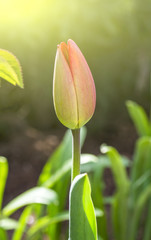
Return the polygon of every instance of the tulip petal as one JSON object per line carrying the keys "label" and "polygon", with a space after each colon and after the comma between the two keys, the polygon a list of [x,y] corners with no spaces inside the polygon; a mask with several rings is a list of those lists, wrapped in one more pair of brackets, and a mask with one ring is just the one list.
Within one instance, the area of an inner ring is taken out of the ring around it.
{"label": "tulip petal", "polygon": [[94,82],[91,72],[87,63],[83,55],[78,47],[73,40],[68,40],[69,56],[70,69],[73,77],[74,83],[77,99],[78,119],[78,126],[79,128],[89,121],[93,114],[95,109],[96,99],[96,94]]}
{"label": "tulip petal", "polygon": [[69,59],[68,46],[66,43],[62,42],[60,45],[60,47],[61,51],[65,58],[69,66]]}
{"label": "tulip petal", "polygon": [[55,68],[53,79],[53,95],[55,110],[59,120],[60,120],[62,124],[69,128],[73,129],[77,128],[78,121],[77,112],[77,102],[75,89],[71,72],[69,66],[67,58],[68,55],[67,52],[65,54],[66,48],[66,46],[62,44],[61,43],[58,47],[55,62]]}

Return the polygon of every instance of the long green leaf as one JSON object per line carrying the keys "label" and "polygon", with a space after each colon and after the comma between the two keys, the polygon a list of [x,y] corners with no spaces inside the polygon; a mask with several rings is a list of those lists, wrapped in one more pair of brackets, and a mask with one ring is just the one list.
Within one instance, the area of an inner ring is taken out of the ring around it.
{"label": "long green leaf", "polygon": [[135,204],[135,209],[132,220],[131,227],[129,230],[129,234],[130,234],[128,239],[131,240],[133,240],[137,238],[138,231],[139,227],[139,223],[141,218],[141,214],[143,213],[143,209],[146,207],[146,204],[149,199],[151,195],[151,185],[147,186],[137,200]]}
{"label": "long green leaf", "polygon": [[69,202],[70,206],[69,229],[69,239],[72,240],[86,240],[84,239],[91,240],[97,240],[97,234],[96,219],[93,205],[91,197],[91,189],[89,181],[87,174],[81,174],[76,177],[73,182],[71,186],[70,194],[70,198]]}
{"label": "long green leaf", "polygon": [[56,204],[57,202],[57,195],[54,191],[47,189],[43,187],[35,187],[25,192],[14,199],[6,205],[3,209],[2,213],[4,216],[8,216],[10,215],[18,209],[26,205],[37,203],[42,204],[47,204],[45,205],[52,203]]}
{"label": "long green leaf", "polygon": [[[48,210],[50,218],[55,217],[58,213],[63,211],[67,201],[68,195],[68,191],[70,184],[71,179],[71,175],[69,169],[70,165],[69,161],[72,157],[72,135],[70,130],[68,130],[65,135],[61,144],[60,145],[53,154],[48,160],[48,161],[44,167],[42,172],[40,176],[38,184],[41,185],[45,185],[45,183],[52,187],[52,189],[56,191],[58,195],[59,202],[59,206],[48,206]],[[47,233],[52,239],[59,240],[60,238],[61,224],[57,223],[51,226],[51,228],[48,228],[48,232]],[[86,135],[86,127],[82,128],[80,133],[81,141],[81,146],[83,145]],[[67,169],[65,169],[65,164],[67,167]]]}
{"label": "long green leaf", "polygon": [[[43,183],[43,186],[51,188],[65,175],[71,171],[72,161],[72,159],[69,159],[69,160],[65,162],[65,164],[56,171],[48,180]],[[82,170],[80,171],[85,171],[86,168],[87,170],[86,172],[92,171],[94,167],[94,166],[98,159],[95,155],[89,154],[81,154],[81,168]],[[96,169],[96,166],[95,167]]]}
{"label": "long green leaf", "polygon": [[134,154],[133,165],[131,172],[131,177],[133,184],[142,176],[143,176],[145,172],[147,172],[150,168],[151,170],[151,138],[149,137],[141,137],[137,142],[135,152]]}
{"label": "long green leaf", "polygon": [[123,189],[123,191],[119,190],[116,193],[112,200],[111,210],[112,220],[113,227],[115,238],[117,240],[127,240],[127,235],[126,237],[127,231],[127,226],[128,208],[128,197],[129,197],[127,189]]}
{"label": "long green leaf", "polygon": [[31,213],[32,207],[33,206],[30,206],[26,207],[21,215],[21,216],[18,222],[18,226],[14,232],[12,239],[13,240],[21,240],[23,235],[26,228],[26,227],[28,220],[29,217]]}
{"label": "long green leaf", "polygon": [[124,167],[123,163],[122,158],[115,148],[109,146],[103,145],[101,147],[101,152],[108,155],[109,158],[111,162],[111,166],[113,173],[117,188],[121,190],[126,188],[129,186],[129,182],[125,167]]}
{"label": "long green leaf", "polygon": [[[56,173],[68,160],[72,158],[72,135],[70,130],[68,130],[65,135],[63,139],[63,140],[59,146],[51,156],[48,160],[43,169],[40,175],[38,183],[40,185],[45,185],[45,182],[51,177],[53,177],[53,174],[57,174]],[[81,139],[81,146],[82,146],[86,136],[86,128],[82,128],[81,131],[80,135]]]}
{"label": "long green leaf", "polygon": [[148,206],[148,210],[146,219],[146,223],[144,229],[145,227],[144,232],[144,239],[142,240],[150,240],[151,238],[151,200],[150,198]]}
{"label": "long green leaf", "polygon": [[126,170],[123,164],[122,158],[118,152],[112,147],[107,146],[102,144],[101,149],[102,153],[106,153],[108,156],[111,162],[111,167],[116,185],[117,189],[116,195],[114,197],[112,204],[112,221],[114,229],[114,232],[116,240],[126,240],[126,234],[127,226],[126,228],[127,220],[127,216],[128,196],[130,183],[127,175]]}
{"label": "long green leaf", "polygon": [[[103,211],[103,215],[101,218],[97,218],[98,234],[101,238],[106,240],[108,239],[107,224],[106,211],[105,213],[104,199],[103,194],[104,186],[103,179],[104,167],[102,167],[102,164],[96,164],[97,166],[94,172],[94,173],[89,175],[91,184],[92,192],[92,199],[95,207],[99,208]],[[101,160],[100,158],[99,160]]]}
{"label": "long green leaf", "polygon": [[3,157],[0,157],[0,212],[1,210],[2,203],[3,197],[3,195],[5,187],[7,177],[8,173],[8,166],[7,159]]}
{"label": "long green leaf", "polygon": [[[28,230],[27,234],[27,238],[28,240],[35,239],[36,236],[43,231],[52,224],[58,223],[61,222],[68,221],[69,219],[69,212],[67,211],[65,211],[60,213],[54,217],[51,218],[48,216],[43,217],[37,220],[33,226]],[[96,217],[100,218],[101,217],[102,217],[103,212],[99,209],[95,209]],[[19,238],[15,239],[12,240],[19,240]]]}
{"label": "long green leaf", "polygon": [[37,220],[35,224],[31,227],[27,233],[27,238],[28,240],[35,239],[35,235],[36,236],[44,230],[49,226],[52,224],[68,220],[69,218],[69,214],[66,210],[66,212],[63,212],[54,217],[50,218],[49,216],[46,216]]}
{"label": "long green leaf", "polygon": [[[131,205],[132,209],[136,209],[136,203],[141,197],[144,193],[145,189],[147,189],[150,184],[151,178],[151,137],[141,137],[137,142],[133,161],[133,166],[131,170],[131,178],[132,182],[131,187]],[[144,220],[144,230],[145,228],[144,235],[144,240],[150,240],[151,234],[150,228],[151,210],[151,201],[147,202],[145,208],[147,209],[146,216]],[[130,224],[131,225],[129,226],[134,228],[131,232],[133,231],[133,235],[136,234],[138,227],[139,218],[138,218],[136,213],[132,213],[132,216],[130,216],[131,220],[134,215],[136,219],[133,224],[134,225]]]}
{"label": "long green leaf", "polygon": [[0,240],[8,240],[8,238],[6,230],[5,230],[2,228],[0,228]]}
{"label": "long green leaf", "polygon": [[12,230],[17,228],[18,226],[18,222],[16,220],[9,218],[3,218],[1,219],[0,220],[0,228],[1,228],[5,230]]}
{"label": "long green leaf", "polygon": [[17,58],[11,53],[5,50],[1,49],[0,50],[0,77],[14,85],[17,85],[23,88],[23,80],[22,76],[21,67],[19,62]]}
{"label": "long green leaf", "polygon": [[137,131],[140,136],[149,136],[151,135],[150,128],[150,124],[147,116],[144,110],[141,106],[136,103],[132,101],[127,101],[126,104],[129,114],[133,121]]}

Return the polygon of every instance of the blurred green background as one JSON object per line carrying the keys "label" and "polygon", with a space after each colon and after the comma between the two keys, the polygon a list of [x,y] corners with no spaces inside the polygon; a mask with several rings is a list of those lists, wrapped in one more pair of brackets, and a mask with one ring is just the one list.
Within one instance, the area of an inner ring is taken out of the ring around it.
{"label": "blurred green background", "polygon": [[15,122],[28,124],[34,127],[45,130],[61,126],[54,113],[52,98],[52,83],[54,62],[57,44],[70,38],[76,42],[85,56],[93,74],[96,86],[97,94],[97,104],[94,118],[89,122],[89,127],[92,131],[97,132],[102,129],[113,127],[124,124],[128,119],[125,106],[125,100],[129,99],[134,100],[141,104],[149,114],[150,103],[149,94],[150,84],[151,38],[151,0],[78,0],[74,1],[68,0],[0,0],[0,48],[7,49],[16,55],[21,62],[25,88],[22,90],[2,81],[0,91],[0,134],[9,130],[9,126]]}

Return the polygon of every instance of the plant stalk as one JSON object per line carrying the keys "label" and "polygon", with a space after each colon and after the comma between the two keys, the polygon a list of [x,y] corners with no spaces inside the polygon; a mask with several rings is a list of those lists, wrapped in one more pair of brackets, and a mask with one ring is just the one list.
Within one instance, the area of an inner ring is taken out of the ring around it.
{"label": "plant stalk", "polygon": [[149,116],[150,122],[151,120],[151,74],[150,72],[150,76],[149,87],[149,105],[150,103],[149,110],[150,108]]}
{"label": "plant stalk", "polygon": [[72,182],[76,176],[80,174],[80,156],[81,152],[80,141],[80,129],[76,129],[72,130]]}

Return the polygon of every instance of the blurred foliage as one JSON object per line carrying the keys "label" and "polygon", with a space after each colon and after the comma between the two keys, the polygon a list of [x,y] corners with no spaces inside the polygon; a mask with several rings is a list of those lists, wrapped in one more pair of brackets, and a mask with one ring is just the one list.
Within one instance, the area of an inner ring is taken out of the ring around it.
{"label": "blurred foliage", "polygon": [[[52,89],[53,67],[57,44],[70,38],[76,42],[84,54],[92,71],[96,85],[97,95],[97,105],[95,115],[89,126],[95,130],[110,125],[115,125],[125,115],[126,111],[124,105],[125,99],[131,99],[143,104],[147,111],[149,110],[149,81],[151,54],[151,2],[148,0],[140,1],[142,0],[83,0],[71,1],[67,0],[63,1],[59,0],[21,0],[0,0],[0,48],[7,49],[12,52],[17,56],[21,63],[23,70],[25,88],[24,91],[14,88],[6,83],[2,83],[2,87],[0,90],[0,115],[5,116],[11,112],[18,118],[26,121],[34,126],[47,129],[51,127],[60,126],[54,113],[52,98]],[[0,125],[7,120],[1,119]]]}

